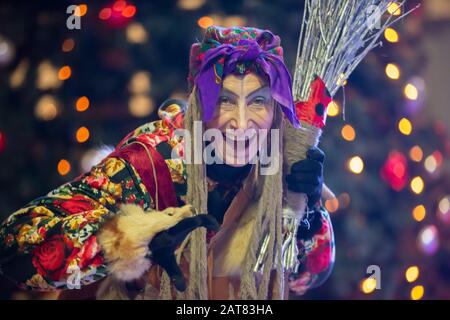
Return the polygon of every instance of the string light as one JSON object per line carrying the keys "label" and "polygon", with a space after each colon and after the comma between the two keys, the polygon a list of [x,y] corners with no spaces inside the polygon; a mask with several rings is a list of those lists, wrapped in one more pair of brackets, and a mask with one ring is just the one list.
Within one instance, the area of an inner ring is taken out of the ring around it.
{"label": "string light", "polygon": [[414,193],[419,194],[423,191],[424,187],[424,183],[423,179],[419,176],[416,176],[411,180],[410,185],[411,189]]}
{"label": "string light", "polygon": [[51,95],[43,95],[38,101],[35,107],[34,112],[35,116],[40,120],[46,121],[50,121],[56,118],[56,117],[59,113],[59,105],[56,99]]}
{"label": "string light", "polygon": [[206,1],[207,0],[179,0],[177,3],[177,4],[180,9],[187,10],[194,10],[198,9],[204,5]]}
{"label": "string light", "polygon": [[46,90],[59,88],[62,83],[58,76],[58,72],[57,68],[52,65],[47,59],[39,64],[37,71],[36,87],[41,90]]}
{"label": "string light", "polygon": [[384,37],[385,35],[386,40],[392,43],[397,43],[399,40],[399,36],[397,32],[397,31],[392,28],[386,28],[384,32]]}
{"label": "string light", "polygon": [[408,282],[411,283],[417,280],[419,276],[419,268],[416,266],[412,266],[408,268],[405,273],[405,277]]}
{"label": "string light", "polygon": [[342,127],[341,134],[344,139],[348,141],[354,141],[355,137],[356,137],[356,133],[354,129],[351,125],[348,124]]}
{"label": "string light", "polygon": [[136,94],[140,94],[149,93],[151,88],[151,84],[150,75],[148,72],[144,71],[139,71],[134,73],[129,83],[128,88],[130,92]]}
{"label": "string light", "polygon": [[360,174],[363,171],[364,167],[364,163],[362,159],[358,156],[355,156],[351,158],[348,163],[348,167],[350,171],[356,174]]}
{"label": "string light", "polygon": [[65,40],[64,41],[62,45],[62,51],[65,52],[69,52],[73,50],[75,46],[75,42],[73,38],[69,38]]}
{"label": "string light", "polygon": [[126,6],[126,1],[120,0],[116,1],[113,5],[113,7],[112,7],[114,11],[120,12],[124,10]]}
{"label": "string light", "polygon": [[421,229],[418,235],[417,240],[418,249],[427,255],[431,255],[435,254],[438,249],[439,245],[439,237],[438,230],[435,225],[429,225]]}
{"label": "string light", "polygon": [[399,3],[395,2],[390,2],[388,5],[387,11],[392,15],[397,16],[401,14],[401,7]]}
{"label": "string light", "polygon": [[328,104],[327,111],[327,115],[331,117],[334,117],[338,115],[340,111],[340,108],[338,104],[333,100]]}
{"label": "string light", "polygon": [[58,78],[61,80],[66,80],[70,78],[72,72],[70,67],[68,66],[64,66],[60,68],[58,74]]}
{"label": "string light", "polygon": [[404,93],[405,97],[411,100],[417,100],[418,96],[418,90],[413,84],[409,83],[404,87]]}
{"label": "string light", "polygon": [[212,18],[208,16],[204,16],[197,20],[198,25],[202,28],[205,29],[214,24],[214,22]]}
{"label": "string light", "polygon": [[102,20],[107,20],[111,18],[112,12],[111,8],[103,8],[99,13],[99,18]]}
{"label": "string light", "polygon": [[424,206],[425,205],[418,205],[413,209],[412,214],[413,218],[418,222],[419,222],[423,221],[426,216],[426,210]]}
{"label": "string light", "polygon": [[396,80],[400,78],[400,71],[397,65],[390,63],[386,65],[385,71],[387,76],[391,79]]}
{"label": "string light", "polygon": [[141,23],[138,23],[134,22],[136,23],[131,23],[127,28],[126,30],[126,34],[128,42],[132,43],[141,44],[146,42],[148,38],[148,34],[144,27]]}
{"label": "string light", "polygon": [[439,211],[441,211],[443,213],[448,213],[450,209],[450,204],[449,197],[447,196],[443,198],[439,201],[438,207]]}
{"label": "string light", "polygon": [[329,213],[333,213],[337,211],[339,208],[339,200],[337,198],[333,198],[331,199],[327,199],[325,202],[325,207]]}
{"label": "string light", "polygon": [[12,89],[16,89],[22,86],[25,80],[30,65],[29,60],[25,59],[20,62],[16,68],[11,74],[9,80],[10,86]]}
{"label": "string light", "polygon": [[406,118],[402,118],[399,122],[398,124],[398,128],[401,133],[405,135],[410,135],[412,131],[412,125],[410,121]]}
{"label": "string light", "polygon": [[361,283],[360,288],[363,293],[368,294],[372,293],[376,288],[376,280],[373,278],[369,278],[371,277],[364,279]]}
{"label": "string light", "polygon": [[418,285],[418,286],[413,287],[410,294],[412,300],[421,300],[424,295],[424,291],[425,291],[423,286],[422,285]]}
{"label": "string light", "polygon": [[129,110],[132,115],[136,117],[145,117],[151,114],[154,110],[154,103],[152,99],[146,95],[142,94],[138,94],[131,97],[129,101]]}
{"label": "string light", "polygon": [[122,15],[123,17],[130,18],[134,16],[136,12],[136,7],[133,5],[128,5],[124,10],[123,8]]}
{"label": "string light", "polygon": [[423,158],[423,152],[420,146],[416,145],[410,149],[409,154],[411,160],[416,162],[420,162]]}
{"label": "string light", "polygon": [[426,158],[424,162],[424,166],[426,170],[430,173],[433,173],[437,168],[437,162],[433,154],[432,154],[427,157]]}
{"label": "string light", "polygon": [[78,5],[75,11],[74,15],[77,16],[81,17],[85,15],[86,15],[88,8],[89,7],[85,4],[81,4],[79,5]]}
{"label": "string light", "polygon": [[67,175],[70,171],[71,170],[71,166],[68,160],[64,159],[63,159],[59,161],[57,166],[57,170],[60,175],[63,176]]}
{"label": "string light", "polygon": [[90,106],[90,102],[88,98],[85,96],[81,96],[83,97],[78,98],[76,102],[76,109],[78,112],[82,112],[86,111],[89,107]]}
{"label": "string light", "polygon": [[447,197],[443,197],[439,202],[437,211],[437,215],[439,219],[443,222],[447,224],[450,224],[450,202],[449,200],[450,196],[445,196]]}
{"label": "string light", "polygon": [[89,138],[90,137],[90,133],[87,127],[81,127],[77,130],[76,134],[76,138],[77,142],[82,143],[86,142]]}

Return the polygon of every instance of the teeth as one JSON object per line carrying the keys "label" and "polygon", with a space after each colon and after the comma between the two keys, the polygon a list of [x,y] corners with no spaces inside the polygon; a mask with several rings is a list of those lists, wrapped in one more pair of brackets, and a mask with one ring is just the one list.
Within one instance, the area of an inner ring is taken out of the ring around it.
{"label": "teeth", "polygon": [[251,135],[250,137],[245,135],[241,136],[237,136],[229,134],[224,133],[223,135],[225,139],[235,141],[249,141],[252,137]]}

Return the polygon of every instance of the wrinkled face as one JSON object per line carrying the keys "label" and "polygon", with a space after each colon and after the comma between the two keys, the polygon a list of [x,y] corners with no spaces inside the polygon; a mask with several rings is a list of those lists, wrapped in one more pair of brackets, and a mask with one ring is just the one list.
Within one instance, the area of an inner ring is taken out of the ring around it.
{"label": "wrinkled face", "polygon": [[254,158],[258,151],[256,146],[260,145],[265,142],[266,136],[260,129],[265,129],[269,130],[272,126],[274,114],[274,104],[269,85],[253,72],[242,76],[232,74],[225,77],[214,114],[212,119],[206,123],[206,128],[214,128],[222,131],[223,141],[218,143],[216,151],[224,163],[234,166],[242,166],[248,163]]}

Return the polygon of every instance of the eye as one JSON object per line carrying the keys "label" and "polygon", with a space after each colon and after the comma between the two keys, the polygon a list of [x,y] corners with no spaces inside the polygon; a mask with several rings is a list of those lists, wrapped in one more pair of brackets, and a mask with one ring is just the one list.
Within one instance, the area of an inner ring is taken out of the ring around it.
{"label": "eye", "polygon": [[218,102],[221,107],[230,108],[234,106],[234,102],[227,96],[219,96]]}
{"label": "eye", "polygon": [[267,99],[264,97],[260,96],[255,98],[250,102],[251,107],[252,106],[257,107],[264,107],[267,103]]}

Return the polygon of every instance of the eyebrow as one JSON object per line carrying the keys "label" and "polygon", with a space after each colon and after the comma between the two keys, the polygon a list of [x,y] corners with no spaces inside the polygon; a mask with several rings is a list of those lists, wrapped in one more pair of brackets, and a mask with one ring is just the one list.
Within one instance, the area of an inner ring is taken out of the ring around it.
{"label": "eyebrow", "polygon": [[[254,95],[260,91],[268,89],[270,87],[267,85],[265,85],[249,93],[246,97],[247,98],[253,95]],[[226,88],[222,88],[222,94],[228,94],[234,97],[234,98],[238,98],[238,94]]]}

